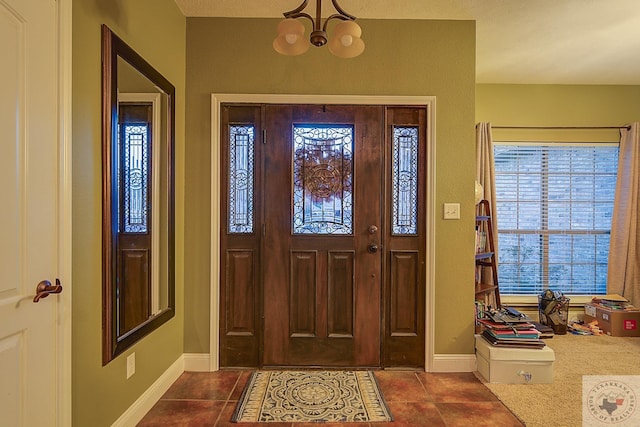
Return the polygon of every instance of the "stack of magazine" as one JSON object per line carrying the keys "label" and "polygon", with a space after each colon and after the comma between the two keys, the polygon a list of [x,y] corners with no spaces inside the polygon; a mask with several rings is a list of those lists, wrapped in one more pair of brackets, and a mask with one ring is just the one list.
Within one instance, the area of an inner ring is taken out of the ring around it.
{"label": "stack of magazine", "polygon": [[485,312],[485,317],[477,320],[483,328],[482,337],[494,346],[501,347],[542,349],[546,344],[541,339],[541,333],[536,329],[534,324],[530,318],[512,309],[501,309],[499,310],[492,310]]}

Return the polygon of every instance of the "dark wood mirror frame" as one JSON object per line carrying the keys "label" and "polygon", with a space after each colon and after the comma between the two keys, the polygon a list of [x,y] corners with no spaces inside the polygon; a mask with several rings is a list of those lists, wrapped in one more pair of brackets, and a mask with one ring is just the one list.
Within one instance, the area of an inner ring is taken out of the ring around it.
{"label": "dark wood mirror frame", "polygon": [[[175,187],[174,169],[175,159],[174,145],[175,133],[175,89],[173,85],[107,27],[102,25],[102,167],[103,219],[102,223],[103,281],[102,285],[103,307],[103,366],[142,338],[172,318],[175,313]],[[165,293],[166,305],[156,313],[150,314],[147,319],[130,328],[124,333],[119,333],[118,284],[118,204],[117,161],[115,153],[118,149],[118,116],[119,112],[118,97],[118,61],[127,63],[147,79],[159,91],[166,101],[163,106],[162,133],[166,135],[166,140],[161,149],[164,160],[158,165],[149,166],[161,168],[166,189],[159,185],[165,205],[162,224],[153,225],[158,233],[163,233],[163,262],[167,263],[163,271],[162,286],[166,286]]]}

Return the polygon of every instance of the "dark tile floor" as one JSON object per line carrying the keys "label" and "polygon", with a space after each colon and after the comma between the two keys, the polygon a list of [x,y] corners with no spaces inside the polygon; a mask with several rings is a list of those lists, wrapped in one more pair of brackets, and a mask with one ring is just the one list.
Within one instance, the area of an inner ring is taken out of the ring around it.
{"label": "dark tile floor", "polygon": [[[507,427],[524,425],[471,373],[434,373],[399,371],[375,371],[376,376],[383,394],[394,418],[392,423],[348,423],[349,427],[371,426],[440,426]],[[215,426],[230,426],[245,427],[253,423],[230,423],[233,413],[251,370],[224,370],[216,372],[184,372],[137,426],[144,427],[182,426],[186,427]],[[318,426],[317,423],[264,423],[260,426],[276,427],[283,426]],[[325,423],[321,426],[331,427],[339,424]]]}

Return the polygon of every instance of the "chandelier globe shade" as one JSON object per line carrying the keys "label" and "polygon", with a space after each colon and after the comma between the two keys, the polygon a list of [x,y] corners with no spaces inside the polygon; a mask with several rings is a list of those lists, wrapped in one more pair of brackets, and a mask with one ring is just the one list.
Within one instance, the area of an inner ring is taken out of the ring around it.
{"label": "chandelier globe shade", "polygon": [[342,21],[335,26],[332,38],[329,41],[328,48],[333,55],[342,58],[352,58],[358,56],[363,53],[365,47],[364,42],[361,38],[362,31],[359,25],[353,21]]}
{"label": "chandelier globe shade", "polygon": [[309,49],[310,45],[309,41],[304,37],[305,27],[301,22],[295,19],[289,18],[280,22],[277,29],[278,34],[273,43],[273,47],[275,51],[281,54],[291,56],[301,55]]}
{"label": "chandelier globe shade", "polygon": [[[311,44],[317,47],[328,46],[329,51],[334,55],[343,58],[350,58],[360,55],[364,50],[364,43],[361,37],[362,31],[359,25],[354,22],[356,17],[348,13],[338,4],[338,0],[329,0],[335,11],[323,20],[322,8],[323,0],[315,0],[315,17],[305,11],[310,0],[303,0],[297,8],[283,13],[285,19],[278,24],[277,36],[273,43],[273,47],[278,53],[286,55],[299,55],[305,53]],[[300,20],[308,20],[311,25],[310,39],[305,40],[305,29]],[[327,30],[331,21],[339,21],[334,28],[332,34],[328,34]]]}

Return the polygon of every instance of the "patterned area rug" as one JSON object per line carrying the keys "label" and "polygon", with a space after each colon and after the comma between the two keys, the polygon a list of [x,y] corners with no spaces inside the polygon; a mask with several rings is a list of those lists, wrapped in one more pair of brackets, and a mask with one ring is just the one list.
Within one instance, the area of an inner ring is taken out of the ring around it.
{"label": "patterned area rug", "polygon": [[232,422],[365,422],[392,421],[392,416],[384,401],[373,372],[369,371],[255,371],[250,378],[235,411]]}

